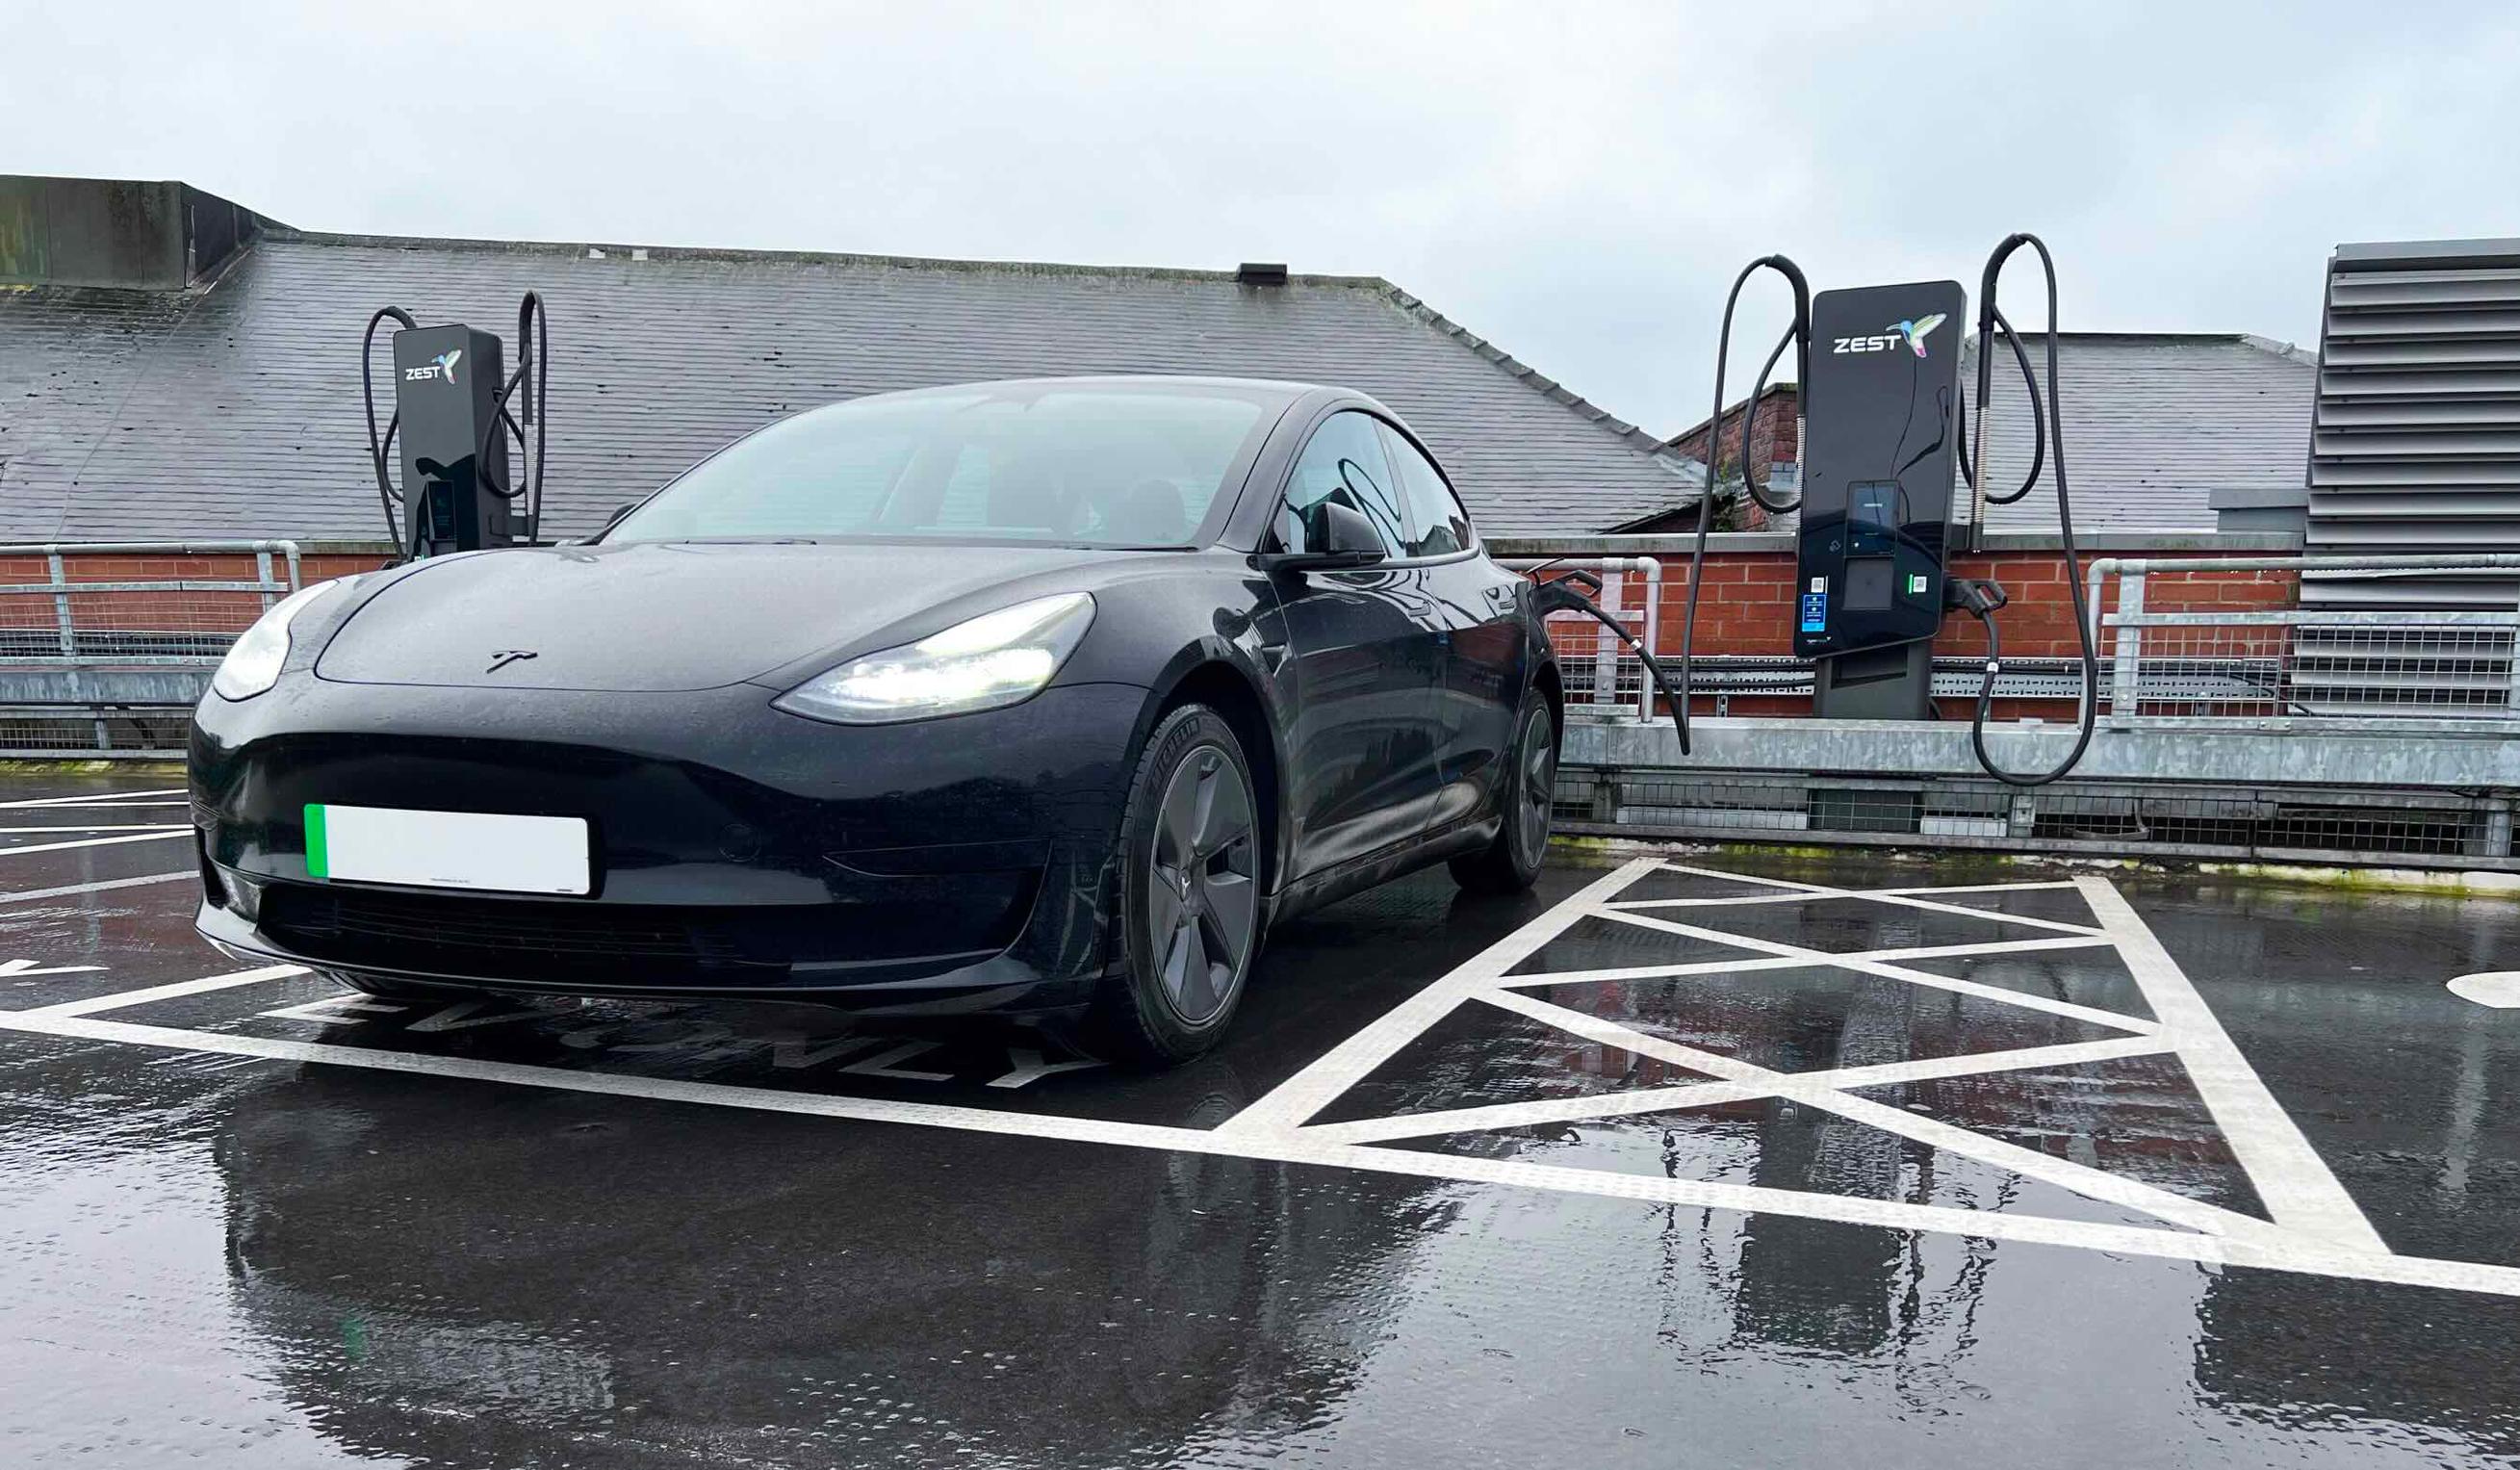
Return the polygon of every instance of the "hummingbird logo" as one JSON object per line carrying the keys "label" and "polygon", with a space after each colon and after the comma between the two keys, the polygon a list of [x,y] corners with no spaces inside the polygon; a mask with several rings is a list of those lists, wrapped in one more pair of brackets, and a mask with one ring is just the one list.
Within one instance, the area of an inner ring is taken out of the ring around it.
{"label": "hummingbird logo", "polygon": [[1925,338],[1947,319],[1946,314],[1934,313],[1913,321],[1905,320],[1891,325],[1886,331],[1901,334],[1916,357],[1921,358],[1927,356]]}
{"label": "hummingbird logo", "polygon": [[[453,349],[436,356],[431,360],[440,371],[440,375],[451,384],[456,381],[456,364],[463,354],[462,349]],[[1917,351],[1922,355],[1922,350],[1920,346]],[[1940,321],[1939,317],[1930,320]]]}

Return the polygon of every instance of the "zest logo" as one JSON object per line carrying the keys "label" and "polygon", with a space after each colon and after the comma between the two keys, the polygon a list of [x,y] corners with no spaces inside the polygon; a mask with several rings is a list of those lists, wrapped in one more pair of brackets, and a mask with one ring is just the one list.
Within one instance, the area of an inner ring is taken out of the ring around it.
{"label": "zest logo", "polygon": [[1837,337],[1832,340],[1831,354],[1864,353],[1892,350],[1904,344],[1919,359],[1927,356],[1926,337],[1948,319],[1946,314],[1935,313],[1916,320],[1896,322],[1877,334]]}
{"label": "zest logo", "polygon": [[456,366],[463,354],[462,349],[452,349],[433,358],[429,364],[405,370],[404,380],[429,380],[442,379],[451,384],[456,382]]}

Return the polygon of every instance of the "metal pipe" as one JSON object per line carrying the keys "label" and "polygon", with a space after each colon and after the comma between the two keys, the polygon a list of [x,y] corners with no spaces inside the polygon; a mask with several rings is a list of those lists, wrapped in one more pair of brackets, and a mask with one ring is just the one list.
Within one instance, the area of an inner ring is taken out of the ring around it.
{"label": "metal pipe", "polygon": [[[1528,572],[1548,567],[1599,572],[1608,575],[1635,573],[1644,578],[1640,641],[1648,655],[1658,654],[1658,625],[1664,567],[1661,558],[1645,556],[1600,556],[1588,557],[1498,558],[1499,564],[1517,571]],[[1639,718],[1650,722],[1653,716],[1654,686],[1651,677],[1641,672]],[[1609,702],[1599,698],[1597,690],[1596,704]]]}

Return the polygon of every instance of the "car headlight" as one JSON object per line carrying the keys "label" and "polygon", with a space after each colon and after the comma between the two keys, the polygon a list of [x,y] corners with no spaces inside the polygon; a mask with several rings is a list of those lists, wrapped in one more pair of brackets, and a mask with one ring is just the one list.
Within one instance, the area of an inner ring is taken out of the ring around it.
{"label": "car headlight", "polygon": [[211,689],[224,699],[243,700],[270,690],[276,683],[290,651],[289,628],[293,618],[317,598],[359,580],[354,576],[319,582],[301,588],[265,610],[253,625],[234,643],[211,679]]}
{"label": "car headlight", "polygon": [[1087,593],[1069,593],[1028,601],[965,621],[910,645],[867,654],[836,667],[777,697],[773,706],[793,714],[841,724],[876,724],[923,719],[1012,705],[1044,689],[1082,640],[1092,621],[1096,604]]}

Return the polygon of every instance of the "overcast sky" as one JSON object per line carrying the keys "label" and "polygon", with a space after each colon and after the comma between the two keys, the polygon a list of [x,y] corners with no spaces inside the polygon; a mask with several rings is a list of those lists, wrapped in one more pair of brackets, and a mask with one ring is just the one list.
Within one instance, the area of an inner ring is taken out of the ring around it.
{"label": "overcast sky", "polygon": [[[1705,416],[1722,293],[1741,262],[1773,250],[1797,257],[1817,287],[1976,275],[1990,246],[2015,228],[2040,232],[2059,255],[2067,329],[2247,331],[2315,345],[2322,260],[2337,241],[2520,234],[2520,9],[2510,5],[1085,5],[632,3],[207,6],[18,0],[0,107],[0,170],[186,180],[304,229],[1210,267],[1256,259],[1388,279],[1614,412],[1668,433]],[[1778,287],[1760,285],[1734,382],[1784,320]],[[2007,277],[2007,316],[2030,327],[2038,280],[2026,258]]]}

